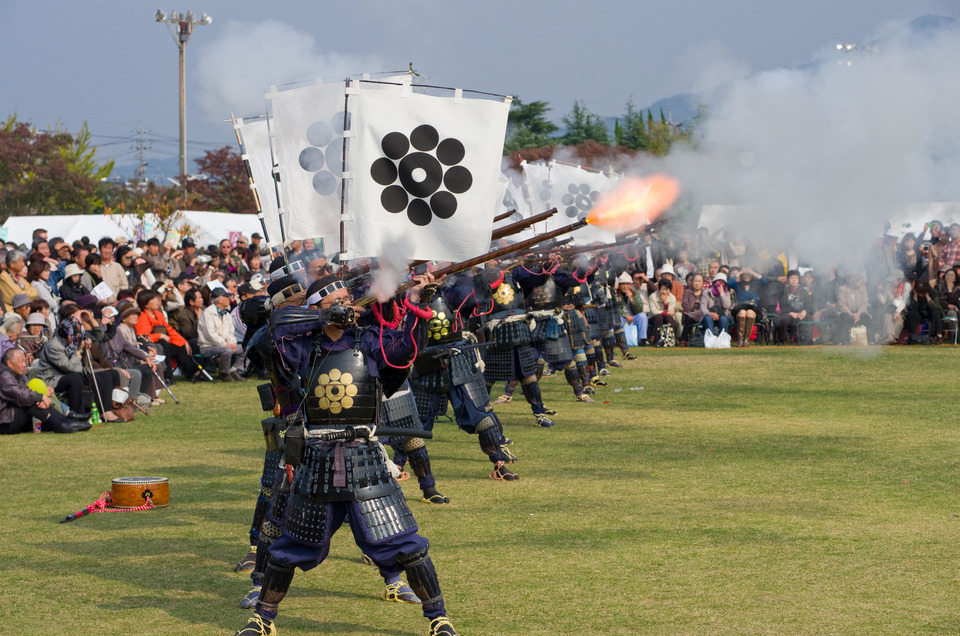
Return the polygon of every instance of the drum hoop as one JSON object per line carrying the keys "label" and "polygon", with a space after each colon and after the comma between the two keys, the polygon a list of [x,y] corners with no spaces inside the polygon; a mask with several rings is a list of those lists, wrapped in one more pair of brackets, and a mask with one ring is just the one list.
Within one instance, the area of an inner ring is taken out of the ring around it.
{"label": "drum hoop", "polygon": [[164,483],[168,482],[170,480],[165,477],[127,477],[123,478],[114,478],[111,483],[125,485],[140,485]]}

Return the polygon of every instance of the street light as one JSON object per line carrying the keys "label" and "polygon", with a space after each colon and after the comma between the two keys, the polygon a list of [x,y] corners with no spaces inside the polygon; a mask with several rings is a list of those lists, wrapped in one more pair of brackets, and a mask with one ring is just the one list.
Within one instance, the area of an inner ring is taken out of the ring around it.
{"label": "street light", "polygon": [[212,18],[203,12],[198,20],[191,10],[185,15],[181,13],[173,12],[168,16],[159,8],[154,16],[157,22],[166,23],[179,51],[179,97],[180,119],[180,146],[179,169],[181,175],[186,175],[186,129],[184,63],[184,49],[192,34],[194,25],[206,25],[212,23]]}

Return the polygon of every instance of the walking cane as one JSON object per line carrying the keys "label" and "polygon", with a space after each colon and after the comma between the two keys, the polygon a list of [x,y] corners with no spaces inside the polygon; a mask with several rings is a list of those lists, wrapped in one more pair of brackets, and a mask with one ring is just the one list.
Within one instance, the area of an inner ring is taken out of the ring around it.
{"label": "walking cane", "polygon": [[[96,377],[89,348],[84,347],[90,369],[96,395],[97,399],[102,401],[102,397],[99,391],[98,383]],[[95,400],[94,404],[100,411],[99,417],[102,422],[106,422],[103,404],[98,404]]]}
{"label": "walking cane", "polygon": [[154,375],[163,387],[169,393],[171,397],[178,406],[180,403],[176,397],[172,392],[159,374],[157,372],[155,367],[153,370]]}

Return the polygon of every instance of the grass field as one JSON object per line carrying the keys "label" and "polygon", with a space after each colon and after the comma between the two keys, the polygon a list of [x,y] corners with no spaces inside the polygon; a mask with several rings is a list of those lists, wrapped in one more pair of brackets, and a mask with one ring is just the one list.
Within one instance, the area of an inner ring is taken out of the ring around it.
{"label": "grass field", "polygon": [[[439,488],[453,500],[443,508],[420,503],[414,479],[403,484],[424,535],[428,537],[453,622],[463,634],[957,634],[960,630],[960,533],[957,347],[872,348],[866,358],[849,349],[771,348],[719,351],[646,349],[614,374],[594,405],[576,404],[561,377],[543,380],[545,402],[560,411],[555,429],[537,429],[524,402],[496,407],[519,459],[517,483],[495,483],[474,438],[441,421],[429,449]],[[0,622],[14,634],[229,634],[245,624],[248,612],[238,607],[250,581],[231,568],[244,553],[263,453],[254,381],[241,385],[176,385],[182,406],[166,403],[149,416],[75,435],[29,434],[0,438],[0,511],[5,522],[0,560],[6,586]],[[384,603],[376,570],[362,565],[348,530],[335,535],[330,558],[313,572],[298,573],[277,622],[280,634],[334,634],[423,635],[428,625],[415,606]],[[172,504],[154,511],[96,514],[59,526],[57,521],[94,500],[117,476],[169,476]]]}

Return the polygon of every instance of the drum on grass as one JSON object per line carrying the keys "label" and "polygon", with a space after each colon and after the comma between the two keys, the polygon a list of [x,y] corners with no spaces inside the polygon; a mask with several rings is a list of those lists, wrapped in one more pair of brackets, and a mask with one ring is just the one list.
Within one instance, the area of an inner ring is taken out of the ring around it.
{"label": "drum on grass", "polygon": [[127,477],[113,479],[111,493],[112,502],[111,506],[117,508],[136,508],[144,505],[149,497],[155,507],[163,507],[169,505],[169,489],[168,478],[162,477]]}

